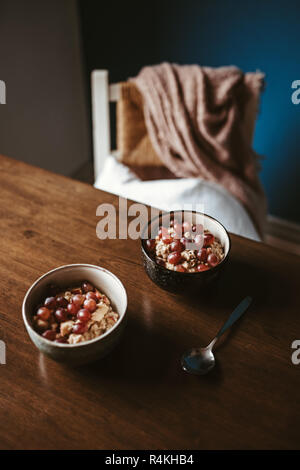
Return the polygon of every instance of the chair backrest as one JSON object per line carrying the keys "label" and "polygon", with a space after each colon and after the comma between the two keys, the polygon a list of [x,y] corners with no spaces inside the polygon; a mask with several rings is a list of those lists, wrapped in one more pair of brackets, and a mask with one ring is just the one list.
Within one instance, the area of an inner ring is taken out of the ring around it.
{"label": "chair backrest", "polygon": [[[93,134],[94,166],[95,180],[99,175],[104,165],[107,156],[113,154],[118,157],[126,164],[141,165],[158,167],[163,168],[163,164],[155,152],[147,135],[146,127],[143,118],[143,113],[136,114],[136,111],[139,107],[137,102],[131,103],[126,100],[126,95],[132,90],[130,85],[123,83],[109,85],[109,75],[107,70],[94,70],[91,76],[92,106]],[[251,95],[246,107],[243,123],[245,135],[251,145],[253,136],[259,100],[260,88],[255,88],[250,91]],[[110,129],[110,121],[109,102],[118,102],[118,111],[117,120],[122,122],[118,127],[117,131],[118,150],[111,150]],[[250,79],[252,73],[245,74],[245,81]],[[137,90],[133,90],[136,98]],[[135,121],[139,119],[139,124]]]}
{"label": "chair backrest", "polygon": [[[91,76],[92,106],[93,136],[94,170],[95,181],[100,174],[108,155],[113,155],[125,164],[135,168],[138,175],[143,179],[150,179],[165,178],[170,177],[169,171],[163,164],[153,148],[148,135],[143,115],[142,98],[135,85],[131,83],[125,82],[109,85],[109,75],[107,70],[94,70]],[[113,150],[111,147],[110,130],[110,102],[117,102],[117,149]]]}
{"label": "chair backrest", "polygon": [[93,136],[94,168],[95,180],[99,175],[108,155],[117,153],[117,151],[112,151],[111,147],[110,132],[110,121],[109,102],[117,102],[120,97],[120,88],[119,84],[115,84],[109,85],[109,75],[107,70],[96,70],[92,72],[91,79],[92,105]]}

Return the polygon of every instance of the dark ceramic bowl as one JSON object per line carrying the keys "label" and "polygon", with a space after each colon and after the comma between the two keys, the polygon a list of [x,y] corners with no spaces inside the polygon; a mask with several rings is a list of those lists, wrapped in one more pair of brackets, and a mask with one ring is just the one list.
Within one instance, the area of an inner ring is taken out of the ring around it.
{"label": "dark ceramic bowl", "polygon": [[[93,361],[101,358],[108,354],[116,345],[125,325],[127,304],[127,296],[125,288],[119,279],[113,274],[107,270],[101,267],[87,264],[74,264],[59,267],[43,275],[30,287],[25,296],[22,309],[24,323],[27,331],[31,339],[37,348],[43,353],[57,361],[64,362],[77,365]],[[112,328],[102,335],[92,340],[76,344],[69,344],[59,343],[47,340],[37,333],[33,327],[33,313],[36,307],[47,294],[47,286],[53,283],[63,287],[75,285],[81,282],[86,279],[101,291],[105,293],[110,300],[114,309],[119,315],[119,319]]]}
{"label": "dark ceramic bowl", "polygon": [[219,239],[224,248],[225,255],[222,261],[216,266],[206,271],[191,273],[185,273],[169,270],[156,262],[155,258],[148,254],[146,247],[146,239],[150,237],[154,238],[157,234],[160,225],[169,226],[170,216],[176,218],[176,214],[180,214],[183,221],[183,211],[179,210],[171,213],[164,213],[150,220],[142,232],[141,247],[143,264],[146,272],[152,281],[160,287],[171,292],[181,292],[189,290],[193,291],[206,286],[219,277],[225,266],[228,259],[231,246],[230,236],[222,224],[212,217],[202,213],[194,211],[184,211],[184,220],[188,220],[194,224],[201,224],[214,235]]}

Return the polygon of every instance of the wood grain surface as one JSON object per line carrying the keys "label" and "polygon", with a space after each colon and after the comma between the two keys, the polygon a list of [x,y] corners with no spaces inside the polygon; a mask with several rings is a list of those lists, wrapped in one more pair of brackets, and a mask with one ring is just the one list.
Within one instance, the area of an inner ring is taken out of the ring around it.
{"label": "wood grain surface", "polygon": [[[299,448],[300,402],[300,367],[291,363],[291,343],[300,337],[299,258],[238,236],[232,236],[232,250],[226,271],[218,283],[205,293],[197,291],[191,298],[180,292],[175,295],[161,290],[148,279],[141,264],[139,240],[99,240],[96,235],[96,208],[102,202],[118,204],[118,198],[73,180],[0,156],[0,221],[1,227],[0,250],[0,337],[6,341],[8,362],[0,367],[0,449],[252,449],[256,448],[279,449]],[[91,365],[71,368],[43,357],[30,341],[22,322],[21,307],[24,295],[34,280],[47,271],[60,265],[80,262],[101,265],[116,274],[126,286],[129,300],[127,327],[120,344],[106,359]],[[216,350],[217,366],[209,375],[202,377],[189,376],[180,369],[180,356],[188,347],[207,344],[239,301],[246,295],[254,296],[253,306],[221,341]]]}

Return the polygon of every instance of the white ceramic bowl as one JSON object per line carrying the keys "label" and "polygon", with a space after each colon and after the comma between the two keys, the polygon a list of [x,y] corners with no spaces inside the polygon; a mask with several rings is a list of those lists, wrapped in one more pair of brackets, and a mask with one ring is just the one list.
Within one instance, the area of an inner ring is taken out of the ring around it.
{"label": "white ceramic bowl", "polygon": [[[26,294],[24,298],[22,309],[23,320],[27,331],[31,339],[38,349],[45,354],[58,361],[79,364],[90,362],[101,358],[110,352],[117,343],[125,325],[127,302],[127,296],[125,288],[119,279],[109,271],[101,267],[87,264],[73,264],[59,267],[48,272],[35,281]],[[37,306],[47,295],[47,286],[53,283],[63,287],[74,286],[86,280],[90,282],[110,299],[114,310],[119,314],[119,319],[113,327],[101,336],[86,342],[69,345],[71,344],[58,343],[47,340],[37,333],[33,327],[33,315]]]}

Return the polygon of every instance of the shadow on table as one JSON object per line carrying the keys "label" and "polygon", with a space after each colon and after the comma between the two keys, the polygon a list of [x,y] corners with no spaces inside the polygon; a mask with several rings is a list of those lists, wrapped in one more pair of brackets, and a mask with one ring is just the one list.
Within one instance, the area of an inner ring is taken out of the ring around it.
{"label": "shadow on table", "polygon": [[[183,383],[195,380],[205,380],[216,384],[222,382],[222,371],[218,363],[214,371],[204,378],[191,377],[182,371],[180,365],[180,358],[185,349],[198,344],[191,344],[191,339],[184,330],[180,331],[177,327],[169,331],[158,328],[157,324],[147,324],[146,318],[142,311],[140,320],[134,313],[129,312],[126,329],[120,343],[112,353],[100,361],[77,369],[81,374],[92,377],[107,378],[115,377],[119,381],[128,381],[154,384],[159,381],[166,380]],[[216,333],[226,319],[241,300],[248,295],[253,296],[253,303],[245,315],[253,315],[254,321],[261,321],[258,315],[263,315],[263,320],[269,313],[273,315],[272,306],[277,305],[275,316],[279,314],[278,305],[286,309],[288,300],[289,284],[281,272],[275,273],[266,265],[259,270],[250,263],[246,265],[240,261],[233,259],[228,264],[226,271],[220,280],[204,292],[195,293],[186,300],[195,309],[201,302],[201,309],[206,308],[212,311],[212,320],[216,326]],[[243,326],[244,316],[219,340],[216,350],[217,356],[228,341],[236,335]],[[177,300],[181,302],[184,296],[180,295]],[[221,319],[219,311],[224,312]],[[207,338],[207,342],[213,338]]]}
{"label": "shadow on table", "polygon": [[218,342],[216,346],[216,350],[221,350],[239,331],[243,326],[243,322],[248,315],[253,316],[253,322],[257,321],[260,327],[267,329],[270,322],[265,320],[272,314],[272,323],[277,321],[281,317],[283,312],[288,310],[292,292],[291,283],[286,273],[278,267],[278,271],[266,264],[258,268],[251,263],[250,259],[248,263],[232,258],[228,263],[225,270],[217,281],[206,288],[189,296],[187,300],[192,307],[197,308],[200,304],[202,309],[209,309],[212,320],[216,326],[216,333],[235,308],[246,296],[250,295],[253,299],[252,303],[245,315],[239,319],[237,323],[230,328]]}
{"label": "shadow on table", "polygon": [[288,308],[291,289],[291,283],[287,274],[278,267],[278,272],[275,271],[266,264],[259,269],[251,264],[235,259],[231,259],[228,263],[224,271],[220,277],[215,283],[208,286],[204,291],[200,291],[190,295],[188,301],[195,307],[201,303],[201,306],[209,308],[213,307],[217,309],[220,308],[226,310],[229,315],[242,299],[249,295],[253,298],[253,307],[261,309],[268,309],[275,305],[284,309]]}
{"label": "shadow on table", "polygon": [[75,368],[77,371],[85,376],[99,377],[99,380],[109,378],[114,378],[119,382],[138,382],[140,386],[150,384],[155,387],[156,383],[168,382],[168,386],[172,383],[177,385],[184,384],[183,385],[200,380],[204,380],[216,384],[222,380],[222,373],[219,364],[211,373],[204,377],[191,376],[182,370],[180,361],[183,353],[190,345],[186,345],[186,340],[183,333],[183,341],[179,337],[172,339],[162,331],[155,329],[150,330],[141,322],[133,318],[129,318],[123,337],[118,345],[112,353],[100,361],[84,366]]}
{"label": "shadow on table", "polygon": [[88,373],[97,374],[102,377],[114,376],[121,380],[136,380],[153,383],[170,373],[170,369],[173,367],[176,356],[180,356],[180,346],[162,331],[154,327],[149,328],[142,320],[138,320],[132,317],[129,310],[127,325],[119,344],[108,356],[99,361],[81,368],[84,373]]}

